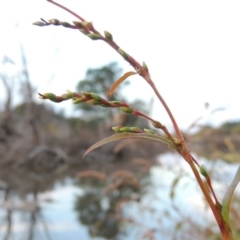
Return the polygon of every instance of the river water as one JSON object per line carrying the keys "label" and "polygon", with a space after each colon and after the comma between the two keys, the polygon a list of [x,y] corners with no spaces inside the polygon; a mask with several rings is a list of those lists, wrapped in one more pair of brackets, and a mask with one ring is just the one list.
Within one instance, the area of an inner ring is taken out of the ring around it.
{"label": "river water", "polygon": [[[42,240],[47,239],[51,240],[80,239],[87,240],[93,239],[97,240],[104,239],[134,240],[139,239],[188,239],[187,237],[183,238],[182,232],[187,235],[193,233],[197,234],[194,239],[201,239],[201,232],[210,229],[214,233],[218,230],[211,213],[187,164],[177,155],[169,153],[159,156],[156,165],[152,166],[148,174],[142,174],[139,181],[141,188],[127,188],[123,187],[112,191],[108,189],[106,194],[102,194],[110,180],[78,178],[74,170],[67,174],[60,174],[53,176],[47,173],[34,175],[24,170],[12,170],[5,169],[0,176],[0,239],[19,240]],[[221,199],[231,181],[238,166],[237,164],[229,164],[220,160],[213,162],[200,159],[200,163],[208,169],[213,179],[213,185],[217,195]],[[239,200],[240,191],[239,186],[236,191]],[[137,201],[129,201],[130,198]]]}

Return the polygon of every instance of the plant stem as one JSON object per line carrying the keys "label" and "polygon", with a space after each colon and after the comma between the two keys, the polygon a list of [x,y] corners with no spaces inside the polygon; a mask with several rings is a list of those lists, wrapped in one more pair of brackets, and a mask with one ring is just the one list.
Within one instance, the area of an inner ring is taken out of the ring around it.
{"label": "plant stem", "polygon": [[83,18],[71,10],[60,4],[56,2],[51,0],[46,0],[49,2],[63,9],[71,14],[77,18],[82,21],[85,21]]}
{"label": "plant stem", "polygon": [[191,155],[188,151],[187,153],[183,154],[184,155],[181,154],[188,163],[190,166],[199,185],[210,207],[213,213],[218,225],[222,235],[223,239],[224,240],[233,240],[231,231],[224,220],[222,216],[221,211],[219,211],[218,206],[214,204],[214,203],[208,191],[204,185],[204,184],[194,163]]}

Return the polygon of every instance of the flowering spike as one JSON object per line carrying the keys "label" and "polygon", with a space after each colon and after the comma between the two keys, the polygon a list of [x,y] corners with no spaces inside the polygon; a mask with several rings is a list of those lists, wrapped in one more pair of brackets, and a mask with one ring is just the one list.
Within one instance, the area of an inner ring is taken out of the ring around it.
{"label": "flowering spike", "polygon": [[107,31],[104,31],[104,34],[105,38],[111,41],[113,41],[113,37],[111,33]]}

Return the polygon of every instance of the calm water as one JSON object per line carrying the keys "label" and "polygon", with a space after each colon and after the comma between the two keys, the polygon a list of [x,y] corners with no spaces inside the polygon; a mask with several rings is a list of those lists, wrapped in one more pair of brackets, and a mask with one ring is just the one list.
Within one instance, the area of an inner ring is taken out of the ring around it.
{"label": "calm water", "polygon": [[[1,203],[0,216],[0,239],[21,240],[32,239],[36,240],[53,239],[51,240],[80,239],[126,239],[130,240],[143,239],[150,239],[151,234],[157,239],[171,239],[177,232],[177,227],[184,219],[189,221],[196,216],[194,222],[203,228],[212,224],[213,229],[216,228],[211,213],[206,209],[206,205],[187,165],[178,156],[171,154],[166,154],[159,157],[158,165],[151,168],[149,174],[141,177],[140,182],[143,187],[139,190],[120,189],[122,191],[109,191],[106,195],[101,195],[107,184],[100,179],[96,180],[81,179],[63,174],[54,177],[49,174],[27,174],[23,171],[10,172],[1,175],[0,186],[0,199]],[[208,169],[213,170],[213,184],[218,196],[222,197],[237,168],[235,164],[227,164],[219,160],[213,164],[202,159],[200,160]],[[135,199],[140,197],[140,201],[123,202],[130,197]],[[99,219],[105,219],[102,225],[98,228]],[[120,200],[124,203],[119,205]],[[117,215],[113,216],[117,210]],[[237,191],[239,195],[239,186]]]}

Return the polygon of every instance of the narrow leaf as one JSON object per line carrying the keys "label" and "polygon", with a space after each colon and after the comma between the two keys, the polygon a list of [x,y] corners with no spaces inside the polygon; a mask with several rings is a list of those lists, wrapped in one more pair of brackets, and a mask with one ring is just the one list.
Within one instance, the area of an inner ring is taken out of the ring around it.
{"label": "narrow leaf", "polygon": [[91,147],[87,149],[83,156],[83,158],[90,152],[95,149],[101,146],[111,142],[123,139],[136,138],[146,140],[159,142],[164,143],[168,146],[172,148],[176,148],[175,147],[174,143],[171,142],[171,140],[161,136],[144,133],[134,133],[125,132],[121,133],[118,133],[111,136],[103,139],[91,146]]}
{"label": "narrow leaf", "polygon": [[170,198],[173,200],[175,196],[175,191],[176,187],[179,182],[181,178],[181,175],[180,175],[176,177],[172,183],[170,193]]}
{"label": "narrow leaf", "polygon": [[239,166],[234,178],[232,182],[228,188],[228,189],[224,197],[222,204],[222,215],[225,221],[230,228],[229,213],[229,211],[232,197],[236,187],[240,180],[240,166]]}
{"label": "narrow leaf", "polygon": [[131,71],[126,73],[121,77],[113,84],[108,92],[107,96],[110,97],[114,92],[119,85],[130,76],[137,74],[137,72],[133,72]]}

